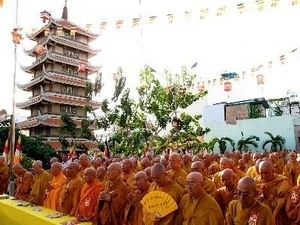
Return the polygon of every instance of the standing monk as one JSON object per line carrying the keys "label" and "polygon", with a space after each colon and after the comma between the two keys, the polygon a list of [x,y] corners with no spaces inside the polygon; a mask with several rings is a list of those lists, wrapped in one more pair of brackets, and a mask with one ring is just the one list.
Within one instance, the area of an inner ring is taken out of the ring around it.
{"label": "standing monk", "polygon": [[0,157],[0,195],[1,195],[7,192],[7,190],[9,179],[9,169],[5,162],[5,157],[1,156]]}
{"label": "standing monk", "polygon": [[299,173],[300,168],[300,164],[297,160],[297,154],[294,152],[290,152],[288,155],[288,161],[286,165],[284,167],[283,171],[283,175],[289,178],[292,182],[293,186],[296,186],[297,184],[297,180]]}
{"label": "standing monk", "polygon": [[134,179],[134,183],[135,191],[133,194],[129,194],[128,199],[129,202],[126,207],[125,212],[125,218],[123,224],[124,225],[144,225],[143,218],[142,205],[140,202],[144,196],[145,196],[148,191],[150,185],[147,179],[147,175],[144,171],[140,171],[135,174]]}
{"label": "standing monk", "polygon": [[252,178],[247,176],[240,179],[238,183],[237,190],[237,195],[240,200],[234,200],[228,204],[228,209],[226,215],[226,225],[243,225],[247,224],[264,225],[275,225],[275,221],[272,214],[271,210],[265,205],[256,200],[257,193],[256,188],[256,181]]}
{"label": "standing monk", "polygon": [[296,185],[298,186],[293,187],[289,196],[287,199],[286,207],[286,211],[291,225],[299,225],[300,223],[300,185]]}
{"label": "standing monk", "polygon": [[103,188],[102,184],[96,180],[97,173],[95,168],[87,168],[84,172],[84,178],[86,183],[84,185],[81,192],[80,199],[77,210],[76,215],[77,220],[84,222],[87,221],[92,221],[95,215],[97,204],[98,197],[100,192]]}
{"label": "standing monk", "polygon": [[79,166],[77,163],[71,162],[66,169],[66,174],[67,180],[64,184],[61,191],[59,198],[59,204],[58,211],[71,216],[75,216],[75,215],[80,198],[81,191],[84,183],[84,181],[78,176]]}
{"label": "standing monk", "polygon": [[109,165],[107,171],[107,177],[108,181],[106,186],[104,190],[100,193],[99,200],[97,206],[96,213],[93,225],[121,225],[124,219],[124,214],[125,208],[127,204],[127,195],[129,194],[129,190],[127,186],[121,178],[122,171],[122,167],[120,163],[116,162]]}
{"label": "standing monk", "polygon": [[12,168],[14,173],[17,175],[16,184],[17,187],[16,192],[14,197],[17,199],[25,201],[28,201],[31,190],[32,182],[33,182],[33,178],[32,174],[25,169],[24,169],[20,163],[15,163]]}
{"label": "standing monk", "polygon": [[262,187],[262,195],[261,197],[262,203],[266,204],[271,210],[274,216],[277,225],[283,225],[288,224],[288,218],[285,209],[286,198],[287,198],[289,194],[292,187],[291,183],[289,179],[282,175],[277,175],[274,167],[270,161],[264,161],[259,164],[259,172],[261,177]]}
{"label": "standing monk", "polygon": [[124,159],[122,165],[123,171],[122,175],[122,179],[127,185],[131,193],[132,192],[134,191],[133,179],[134,177],[133,167],[133,163],[131,159]]}
{"label": "standing monk", "polygon": [[52,177],[46,189],[43,206],[54,210],[58,210],[59,202],[59,196],[63,186],[66,181],[66,177],[65,176],[63,173],[61,164],[57,162],[54,162],[51,166],[51,173]]}
{"label": "standing monk", "polygon": [[38,160],[33,162],[32,166],[34,174],[35,174],[33,178],[33,184],[29,199],[30,202],[36,205],[38,205],[42,206],[43,204],[45,191],[49,181],[50,181],[51,177],[51,175],[43,169],[43,166],[42,161]]}
{"label": "standing monk", "polygon": [[79,171],[78,176],[82,178],[84,181],[83,175],[86,168],[95,168],[91,165],[93,164],[90,164],[90,160],[89,156],[85,154],[81,154],[79,157],[80,168]]}
{"label": "standing monk", "polygon": [[213,197],[205,192],[203,188],[203,176],[198,172],[191,172],[187,177],[186,184],[188,193],[182,198],[179,205],[179,209],[178,224],[191,225],[203,225],[201,224],[210,225],[224,225],[224,220],[221,209],[218,204]]}
{"label": "standing monk", "polygon": [[97,169],[97,180],[104,186],[106,186],[107,181],[106,178],[107,171],[105,167],[101,166],[100,165]]}
{"label": "standing monk", "polygon": [[182,188],[185,188],[185,183],[187,175],[187,172],[183,169],[181,167],[181,156],[177,153],[173,153],[170,155],[169,162],[170,169],[168,172],[169,177],[174,181],[179,184]]}
{"label": "standing monk", "polygon": [[[180,200],[183,195],[183,191],[180,185],[175,182],[168,177],[164,166],[160,163],[155,163],[151,168],[151,176],[153,180],[152,184],[150,185],[149,192],[157,190],[162,191],[166,193],[172,197],[177,204],[179,204]],[[143,218],[145,225],[152,225],[156,224],[163,225],[172,225],[176,224],[176,215],[178,212],[177,210],[169,214],[162,218],[159,218],[149,213],[144,209],[143,210]]]}

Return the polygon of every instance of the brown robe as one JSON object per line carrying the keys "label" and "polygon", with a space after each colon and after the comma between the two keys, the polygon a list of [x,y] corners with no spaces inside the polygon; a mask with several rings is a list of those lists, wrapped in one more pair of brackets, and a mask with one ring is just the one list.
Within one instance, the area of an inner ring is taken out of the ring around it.
{"label": "brown robe", "polygon": [[43,170],[42,170],[40,174],[38,174],[34,175],[33,182],[33,184],[29,199],[31,203],[42,206],[43,204],[45,191],[49,181],[50,181],[51,175],[47,172]]}
{"label": "brown robe", "polygon": [[0,167],[0,195],[1,195],[7,192],[8,185],[9,181],[9,168],[5,165]]}
{"label": "brown robe", "polygon": [[33,175],[29,172],[24,169],[24,171],[22,175],[17,176],[16,182],[16,186],[17,186],[16,192],[14,197],[17,199],[25,201],[28,201],[29,199],[30,194],[33,181]]}
{"label": "brown robe", "polygon": [[300,185],[293,187],[290,194],[287,199],[286,204],[286,210],[289,221],[290,219],[291,225],[295,225],[300,224],[295,221],[299,221],[300,223]]}

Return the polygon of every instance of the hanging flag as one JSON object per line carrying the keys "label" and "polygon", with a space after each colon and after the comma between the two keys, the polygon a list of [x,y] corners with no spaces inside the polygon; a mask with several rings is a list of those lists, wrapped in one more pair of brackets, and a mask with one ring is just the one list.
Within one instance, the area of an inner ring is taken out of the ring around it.
{"label": "hanging flag", "polygon": [[251,75],[254,76],[255,70],[255,68],[251,68]]}
{"label": "hanging flag", "polygon": [[85,72],[86,70],[86,63],[82,62],[80,62],[78,66],[78,71],[76,72]]}
{"label": "hanging flag", "polygon": [[228,92],[232,90],[232,86],[231,82],[227,81],[225,82],[224,83],[224,91]]}
{"label": "hanging flag", "polygon": [[102,30],[106,29],[107,23],[108,22],[101,22],[100,27],[101,31]]}
{"label": "hanging flag", "polygon": [[191,12],[187,11],[185,13],[184,11],[185,19],[187,22],[191,17]]}
{"label": "hanging flag", "polygon": [[279,0],[272,0],[271,7],[275,7],[279,4]]}
{"label": "hanging flag", "polygon": [[216,82],[216,79],[213,79],[213,84],[212,82],[213,86],[215,86]]}
{"label": "hanging flag", "polygon": [[72,26],[70,29],[70,35],[74,37],[75,37],[76,31],[77,31],[77,27],[76,26]]}
{"label": "hanging flag", "polygon": [[44,30],[44,35],[47,36],[50,34],[50,30],[47,26]]}
{"label": "hanging flag", "polygon": [[235,74],[237,75],[234,75],[234,79],[237,81],[239,81],[240,77],[239,74]]}
{"label": "hanging flag", "polygon": [[167,14],[168,23],[173,23],[174,16],[172,15],[174,14]]}
{"label": "hanging flag", "polygon": [[91,31],[92,24],[87,24],[86,23],[85,28],[86,33],[90,33]]}
{"label": "hanging flag", "polygon": [[7,139],[4,146],[3,151],[3,156],[5,159],[6,164],[9,164],[9,144],[8,139]]}
{"label": "hanging flag", "polygon": [[264,8],[264,0],[256,0],[256,3],[258,11],[262,11]]}
{"label": "hanging flag", "polygon": [[140,18],[133,18],[132,27],[138,27],[140,22]]}
{"label": "hanging flag", "polygon": [[222,16],[226,10],[226,6],[224,6],[217,9],[217,16]]}
{"label": "hanging flag", "polygon": [[200,18],[201,20],[205,19],[206,15],[207,17],[208,11],[210,9],[205,8],[207,9],[201,9],[200,12]]}
{"label": "hanging flag", "polygon": [[105,157],[110,158],[110,151],[109,150],[107,141],[105,141],[104,152]]}
{"label": "hanging flag", "polygon": [[241,3],[237,4],[237,7],[240,13],[240,14],[244,13],[245,9],[245,3]]}
{"label": "hanging flag", "polygon": [[15,153],[13,161],[15,163],[13,164],[20,163],[21,159],[22,160],[21,141],[21,136],[19,136],[18,141],[16,145]]}
{"label": "hanging flag", "polygon": [[268,60],[268,67],[269,69],[273,67],[272,66],[273,63],[271,59],[269,62]]}
{"label": "hanging flag", "polygon": [[295,5],[300,4],[300,0],[292,0],[292,5]]}
{"label": "hanging flag", "polygon": [[259,74],[258,76],[257,74],[257,84],[259,85],[263,85],[264,83],[264,75],[263,74]]}
{"label": "hanging flag", "polygon": [[63,34],[63,27],[57,27],[56,30],[56,35],[58,36],[62,36]]}
{"label": "hanging flag", "polygon": [[285,55],[281,55],[280,58],[281,65],[282,64],[286,63],[285,62]]}
{"label": "hanging flag", "polygon": [[68,161],[72,161],[73,157],[75,153],[75,146],[73,143],[69,150],[68,159]]}
{"label": "hanging flag", "polygon": [[157,16],[150,16],[149,19],[149,23],[152,24],[156,21]]}
{"label": "hanging flag", "polygon": [[292,52],[289,53],[296,53],[298,49],[299,48],[296,48],[290,51]]}
{"label": "hanging flag", "polygon": [[116,27],[117,29],[121,29],[123,26],[123,20],[119,20],[117,21],[116,22]]}
{"label": "hanging flag", "polygon": [[242,74],[242,79],[245,79],[246,73],[246,71],[243,71]]}
{"label": "hanging flag", "polygon": [[20,33],[22,29],[23,28],[14,28],[12,32],[11,31],[12,37],[13,40],[12,40],[15,45],[20,44],[20,40],[23,39],[22,34]]}
{"label": "hanging flag", "polygon": [[40,12],[40,18],[41,18],[43,23],[44,23],[48,20],[50,19],[51,15],[48,11],[44,10],[45,11]]}
{"label": "hanging flag", "polygon": [[44,46],[40,45],[37,45],[35,48],[35,52],[39,55],[43,54],[45,51],[45,50]]}

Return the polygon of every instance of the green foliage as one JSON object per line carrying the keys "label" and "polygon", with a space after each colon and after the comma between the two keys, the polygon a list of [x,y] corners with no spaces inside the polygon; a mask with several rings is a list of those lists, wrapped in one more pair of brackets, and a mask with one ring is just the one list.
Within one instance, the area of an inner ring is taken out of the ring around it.
{"label": "green foliage", "polygon": [[212,139],[211,138],[210,144],[212,148],[212,150],[215,146],[215,144],[218,144],[218,148],[219,148],[221,154],[225,154],[224,153],[227,149],[227,142],[231,145],[234,150],[235,143],[234,140],[228,137],[221,137],[220,139],[216,137]]}
{"label": "green foliage", "polygon": [[86,82],[85,92],[85,96],[88,101],[92,100],[94,88],[93,90],[93,84],[90,82]]}
{"label": "green foliage", "polygon": [[112,101],[116,102],[121,94],[125,86],[126,82],[126,77],[123,77],[123,72],[122,68],[119,67],[117,73],[117,77],[115,85],[115,89],[112,99]]}
{"label": "green foliage", "polygon": [[25,169],[30,170],[31,170],[33,161],[35,160],[33,159],[32,158],[27,156],[26,154],[22,154],[22,159],[21,164]]}
{"label": "green foliage", "polygon": [[263,132],[269,136],[269,139],[266,139],[262,144],[262,148],[265,149],[265,148],[269,143],[271,146],[271,151],[274,152],[279,151],[277,150],[282,150],[284,147],[284,145],[286,141],[282,136],[278,135],[274,136],[272,133],[268,132]]}
{"label": "green foliage", "polygon": [[77,128],[76,124],[69,114],[62,114],[60,118],[62,122],[62,124],[59,128],[59,129],[61,132],[65,132],[71,135],[72,138],[76,138]]}
{"label": "green foliage", "polygon": [[102,72],[98,72],[96,75],[95,79],[94,88],[93,90],[95,97],[98,93],[99,95],[101,91],[103,86],[102,81]]}
{"label": "green foliage", "polygon": [[256,140],[258,137],[254,135],[252,135],[246,138],[243,137],[238,141],[237,146],[238,150],[243,151],[249,150],[249,145],[251,145],[256,148],[258,147],[258,145],[256,141]]}
{"label": "green foliage", "polygon": [[89,140],[95,140],[95,138],[90,128],[90,127],[93,123],[95,121],[87,119],[82,119],[81,123],[80,134],[81,137]]}

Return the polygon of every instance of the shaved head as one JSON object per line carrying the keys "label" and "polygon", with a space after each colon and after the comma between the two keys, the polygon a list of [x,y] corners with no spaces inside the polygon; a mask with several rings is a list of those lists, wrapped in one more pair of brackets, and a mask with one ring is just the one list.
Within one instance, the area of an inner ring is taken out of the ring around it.
{"label": "shaved head", "polygon": [[203,177],[201,173],[197,172],[192,172],[190,173],[189,173],[187,177],[187,181],[191,179],[192,179],[196,182],[203,183]]}
{"label": "shaved head", "polygon": [[142,179],[146,179],[147,181],[147,176],[146,172],[142,171],[140,171],[136,173],[134,177],[137,178]]}
{"label": "shaved head", "polygon": [[259,163],[259,173],[261,177],[261,180],[264,182],[269,182],[276,178],[275,170],[276,172],[276,170],[272,163],[268,161],[261,161],[263,162]]}
{"label": "shaved head", "polygon": [[256,183],[254,179],[252,177],[246,176],[247,177],[242,177],[238,182],[238,189],[242,189],[241,186],[245,186],[254,191],[255,189],[256,191]]}
{"label": "shaved head", "polygon": [[158,163],[154,164],[151,168],[151,173],[154,172],[162,173],[166,173],[166,170],[164,165],[160,163]]}
{"label": "shaved head", "polygon": [[38,160],[37,160],[33,162],[33,166],[37,166],[42,167],[43,163],[42,165],[42,161]]}
{"label": "shaved head", "polygon": [[234,174],[233,170],[229,169],[226,169],[222,171],[222,176],[235,176],[235,172]]}

